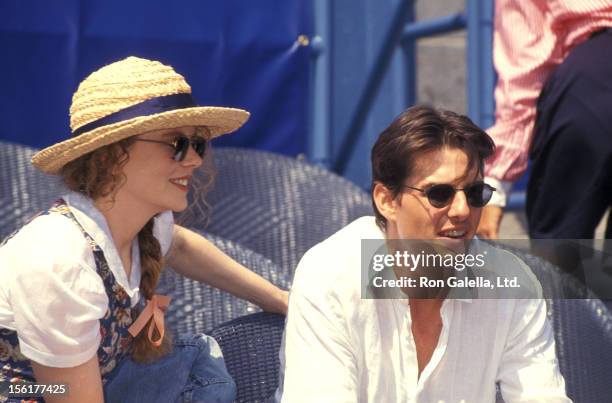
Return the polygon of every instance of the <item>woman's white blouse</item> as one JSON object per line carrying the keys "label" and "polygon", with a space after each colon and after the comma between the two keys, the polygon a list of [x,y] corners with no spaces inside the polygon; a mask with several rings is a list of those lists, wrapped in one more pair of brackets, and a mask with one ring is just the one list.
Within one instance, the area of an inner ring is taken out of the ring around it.
{"label": "woman's white blouse", "polygon": [[[82,364],[92,357],[98,349],[100,341],[99,321],[107,312],[108,300],[102,279],[97,273],[93,253],[82,232],[73,221],[57,212],[39,216],[25,226],[0,249],[0,327],[17,331],[21,352],[30,359],[43,365],[55,367],[72,367]],[[141,272],[138,240],[133,240],[131,275],[128,279],[104,217],[88,198],[73,192],[63,197],[78,221],[103,251],[110,269],[118,283],[130,297],[133,307],[138,301]],[[155,219],[154,234],[159,241],[163,255],[168,252],[172,239],[174,221],[171,211],[160,213]]]}

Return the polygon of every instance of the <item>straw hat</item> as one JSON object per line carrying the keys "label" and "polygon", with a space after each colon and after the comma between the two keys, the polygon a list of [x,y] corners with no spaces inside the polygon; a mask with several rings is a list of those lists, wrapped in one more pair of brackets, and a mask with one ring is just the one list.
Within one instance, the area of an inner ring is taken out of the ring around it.
{"label": "straw hat", "polygon": [[191,89],[182,76],[174,71],[172,67],[164,65],[159,62],[133,57],[128,58],[103,67],[90,75],[82,81],[74,95],[70,109],[70,122],[72,138],[41,150],[32,157],[32,164],[45,173],[57,174],[65,164],[100,147],[119,141],[128,137],[159,129],[167,129],[188,126],[207,126],[212,137],[235,131],[245,123],[249,116],[249,112],[239,109],[220,107],[196,106],[191,95]]}

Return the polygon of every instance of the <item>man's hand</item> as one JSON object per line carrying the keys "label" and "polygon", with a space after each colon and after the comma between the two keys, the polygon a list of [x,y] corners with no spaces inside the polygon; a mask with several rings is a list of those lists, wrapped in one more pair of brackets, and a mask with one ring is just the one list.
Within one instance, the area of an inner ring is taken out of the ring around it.
{"label": "man's hand", "polygon": [[493,239],[497,239],[498,237],[500,225],[503,214],[503,209],[498,206],[484,206],[482,214],[477,231],[477,235],[483,238]]}

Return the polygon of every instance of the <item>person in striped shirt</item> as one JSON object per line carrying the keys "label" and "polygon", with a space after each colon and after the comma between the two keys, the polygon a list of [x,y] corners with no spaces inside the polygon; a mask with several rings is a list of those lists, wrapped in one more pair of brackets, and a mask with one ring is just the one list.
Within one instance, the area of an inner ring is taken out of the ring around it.
{"label": "person in striped shirt", "polygon": [[[496,154],[486,162],[485,180],[498,190],[489,205],[485,207],[478,231],[479,235],[492,238],[497,237],[507,194],[513,182],[520,178],[527,169],[528,159],[532,160],[526,206],[530,238],[593,238],[595,228],[612,202],[612,114],[608,110],[612,97],[612,33],[612,0],[495,0],[494,64],[499,78],[495,92],[496,108],[496,124],[487,131],[496,142]],[[612,238],[612,226],[609,219],[606,238]]]}

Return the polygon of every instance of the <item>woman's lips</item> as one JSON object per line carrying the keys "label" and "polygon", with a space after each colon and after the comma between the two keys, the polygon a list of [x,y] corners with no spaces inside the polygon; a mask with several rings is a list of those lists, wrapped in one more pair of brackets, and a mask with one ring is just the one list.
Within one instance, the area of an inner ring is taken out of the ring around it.
{"label": "woman's lips", "polygon": [[180,189],[185,192],[188,190],[189,181],[189,177],[184,177],[180,178],[171,179],[168,181]]}

